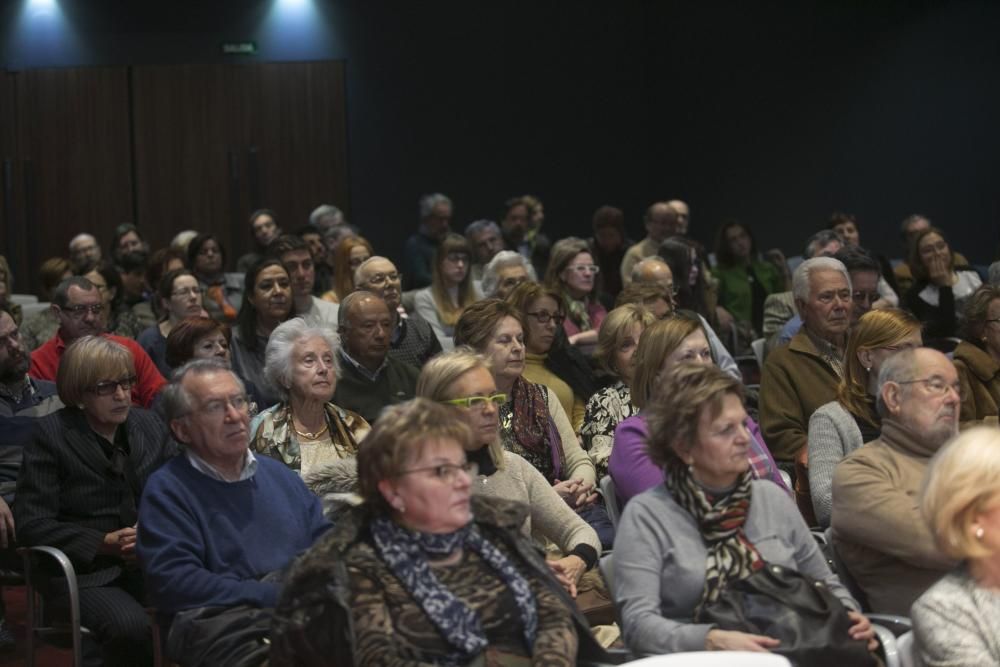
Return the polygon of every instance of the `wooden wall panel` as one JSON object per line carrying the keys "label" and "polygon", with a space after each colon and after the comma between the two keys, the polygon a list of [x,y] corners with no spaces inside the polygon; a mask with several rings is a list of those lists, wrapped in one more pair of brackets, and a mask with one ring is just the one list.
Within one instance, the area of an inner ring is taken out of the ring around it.
{"label": "wooden wall panel", "polygon": [[21,199],[23,188],[19,178],[17,140],[16,80],[13,72],[2,72],[0,76],[0,254],[4,255],[10,264],[15,276],[15,291],[22,291],[28,288],[28,276],[30,272],[26,266],[26,232],[23,220],[23,205]]}

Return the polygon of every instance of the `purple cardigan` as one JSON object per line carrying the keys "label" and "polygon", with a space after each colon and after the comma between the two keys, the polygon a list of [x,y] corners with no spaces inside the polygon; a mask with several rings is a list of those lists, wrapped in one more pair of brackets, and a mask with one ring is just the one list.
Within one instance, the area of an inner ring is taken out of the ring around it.
{"label": "purple cardigan", "polygon": [[[640,413],[624,420],[616,427],[611,455],[608,464],[609,473],[614,481],[619,502],[622,507],[631,498],[663,482],[663,470],[653,463],[647,452],[648,426],[645,417]],[[758,479],[768,479],[789,493],[769,450],[763,440],[759,425],[748,417],[747,424],[751,437],[750,447],[748,456],[754,477]]]}

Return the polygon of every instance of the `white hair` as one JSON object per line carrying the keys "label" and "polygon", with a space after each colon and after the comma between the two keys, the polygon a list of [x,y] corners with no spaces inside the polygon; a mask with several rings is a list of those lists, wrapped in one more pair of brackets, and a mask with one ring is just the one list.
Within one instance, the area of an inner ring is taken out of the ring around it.
{"label": "white hair", "polygon": [[[322,228],[326,226],[335,226],[344,223],[344,217],[342,212],[338,207],[327,204],[322,204],[312,211],[309,217],[309,222],[313,227]],[[325,218],[330,218],[333,220],[327,225],[323,224]]]}
{"label": "white hair", "polygon": [[792,289],[794,298],[804,302],[808,301],[810,293],[810,277],[813,272],[833,270],[839,271],[844,277],[850,290],[851,282],[848,271],[842,262],[831,257],[816,257],[803,261],[793,272]]}
{"label": "white hair", "polygon": [[315,338],[322,338],[330,348],[334,360],[333,373],[339,377],[340,372],[339,361],[337,353],[340,346],[339,336],[330,329],[312,326],[301,318],[293,318],[278,325],[271,334],[265,350],[265,376],[275,389],[280,400],[286,403],[289,399],[289,387],[291,383],[294,347],[298,342]]}
{"label": "white hair", "polygon": [[440,193],[435,193],[422,196],[419,201],[419,213],[421,221],[427,218],[432,214],[435,207],[440,204],[445,204],[451,207],[452,203],[451,199],[445,195]]}
{"label": "white hair", "polygon": [[354,286],[356,287],[360,286],[363,282],[362,278],[368,265],[376,261],[384,261],[388,262],[392,265],[394,270],[398,271],[398,269],[392,261],[385,257],[381,256],[371,256],[360,264],[355,271],[352,278]]}
{"label": "white hair", "polygon": [[493,298],[499,286],[499,270],[512,266],[521,266],[525,269],[530,280],[537,283],[537,274],[529,261],[516,251],[505,250],[498,253],[483,267],[481,288],[485,298]]}
{"label": "white hair", "polygon": [[68,247],[72,251],[74,245],[81,241],[88,240],[92,241],[96,244],[97,243],[96,238],[92,235],[88,233],[82,233],[75,236],[69,243]]}

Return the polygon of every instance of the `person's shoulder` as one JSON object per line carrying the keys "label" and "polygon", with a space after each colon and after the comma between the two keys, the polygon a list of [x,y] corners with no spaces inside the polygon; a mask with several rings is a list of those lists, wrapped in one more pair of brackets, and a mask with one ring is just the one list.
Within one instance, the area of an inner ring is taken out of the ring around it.
{"label": "person's shoulder", "polygon": [[947,610],[949,611],[943,615],[951,617],[956,609],[967,607],[974,607],[973,590],[976,585],[969,575],[965,568],[960,567],[944,576],[922,594],[912,605],[911,615],[918,624],[922,616],[932,615],[932,620],[936,620]]}
{"label": "person's shoulder", "polygon": [[767,479],[754,479],[751,483],[752,502],[764,503],[767,507],[772,509],[766,514],[771,515],[774,511],[781,510],[787,510],[798,511],[792,502],[787,492],[772,481]]}
{"label": "person's shoulder", "polygon": [[165,423],[159,414],[153,410],[132,406],[129,411],[128,421],[136,425],[141,428],[154,428],[160,431],[165,435],[165,431],[166,427]]}
{"label": "person's shoulder", "polygon": [[391,369],[400,374],[408,378],[413,378],[414,382],[419,376],[420,370],[411,364],[394,357],[391,355],[387,355],[387,369]]}
{"label": "person's shoulder", "polygon": [[163,337],[158,325],[152,325],[142,330],[137,336],[136,341],[141,345],[146,346],[153,345]]}
{"label": "person's shoulder", "polygon": [[644,436],[648,435],[648,424],[646,418],[640,413],[627,418],[621,421],[615,428],[615,436],[617,437],[621,434],[640,434]]}
{"label": "person's shoulder", "polygon": [[841,403],[837,400],[833,400],[821,406],[815,410],[810,420],[818,418],[826,418],[836,423],[846,419],[851,419],[851,415]]}

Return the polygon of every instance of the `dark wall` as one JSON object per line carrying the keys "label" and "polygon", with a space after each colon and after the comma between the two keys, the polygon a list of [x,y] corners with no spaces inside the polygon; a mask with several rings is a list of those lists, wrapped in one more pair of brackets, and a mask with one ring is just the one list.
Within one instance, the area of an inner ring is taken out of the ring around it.
{"label": "dark wall", "polygon": [[655,199],[682,197],[692,203],[694,235],[707,243],[720,220],[733,215],[753,224],[762,246],[778,245],[793,255],[833,209],[851,210],[860,217],[864,242],[898,256],[898,223],[908,212],[924,211],[948,230],[956,246],[979,263],[991,260],[997,245],[1000,89],[993,73],[1000,71],[999,6],[994,3],[823,2],[819,3],[507,2],[319,2],[287,13],[266,2],[165,3],[158,9],[141,2],[63,2],[65,36],[29,30],[15,9],[7,10],[3,62],[9,68],[75,65],[242,61],[220,54],[220,41],[257,40],[260,60],[347,60],[350,216],[385,252],[397,254],[405,234],[414,227],[419,194],[439,190],[453,196],[459,226],[479,217],[497,217],[504,198],[529,191],[545,201],[549,233],[588,235],[591,211],[605,202],[625,208],[634,235],[641,236],[641,210]]}

